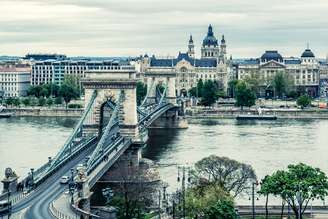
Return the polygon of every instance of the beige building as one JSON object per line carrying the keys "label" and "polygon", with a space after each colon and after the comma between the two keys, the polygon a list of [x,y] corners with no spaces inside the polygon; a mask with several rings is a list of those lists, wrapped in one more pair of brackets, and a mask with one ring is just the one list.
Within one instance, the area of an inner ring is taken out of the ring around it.
{"label": "beige building", "polygon": [[169,57],[161,58],[154,55],[150,58],[147,54],[139,60],[138,67],[141,75],[142,75],[148,72],[152,73],[157,72],[174,72],[177,74],[176,83],[176,91],[178,95],[183,94],[187,94],[187,91],[193,87],[195,87],[200,79],[204,80],[211,80],[219,82],[222,86],[222,90],[226,91],[229,78],[232,71],[232,60],[227,59],[226,42],[223,35],[220,44],[214,34],[212,26],[209,25],[207,33],[201,45],[201,58],[196,58],[195,55],[194,42],[191,35],[189,39],[187,52],[183,53],[179,52],[178,57]]}
{"label": "beige building", "polygon": [[294,85],[297,89],[301,89],[305,91],[310,95],[314,97],[318,96],[319,92],[320,74],[320,70],[322,67],[319,61],[315,57],[313,53],[310,49],[306,49],[302,54],[300,58],[296,58],[292,57],[288,58],[285,58],[276,51],[266,51],[260,58],[254,59],[250,59],[242,61],[237,64],[236,73],[238,79],[244,79],[247,77],[252,77],[254,76],[259,78],[262,84],[262,88],[260,92],[260,96],[264,96],[268,97],[273,95],[272,80],[275,75],[279,72],[283,73],[292,81]]}

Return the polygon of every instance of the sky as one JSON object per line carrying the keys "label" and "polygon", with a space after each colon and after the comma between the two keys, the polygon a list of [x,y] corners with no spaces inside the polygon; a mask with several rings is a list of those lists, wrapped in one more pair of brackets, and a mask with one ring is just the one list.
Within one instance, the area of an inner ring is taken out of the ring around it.
{"label": "sky", "polygon": [[224,33],[227,44],[227,52],[235,58],[258,57],[266,50],[277,50],[284,56],[299,56],[306,47],[308,42],[317,57],[325,58],[328,53],[328,0],[194,0],[0,0],[0,55],[17,55],[22,56],[28,53],[61,53],[71,56],[135,56],[146,53],[150,55],[154,54],[158,56],[176,56],[179,51],[186,52],[190,33],[194,37],[196,55],[200,55],[201,43],[206,34],[208,25],[212,24],[214,33],[219,39]]}

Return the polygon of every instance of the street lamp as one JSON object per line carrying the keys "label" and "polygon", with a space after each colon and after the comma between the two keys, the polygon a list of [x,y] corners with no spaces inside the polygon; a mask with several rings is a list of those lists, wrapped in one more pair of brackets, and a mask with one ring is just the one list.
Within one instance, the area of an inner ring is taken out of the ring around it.
{"label": "street lamp", "polygon": [[252,182],[252,219],[255,219],[255,186],[259,185],[258,184],[257,180],[256,182]]}
{"label": "street lamp", "polygon": [[31,170],[31,184],[33,190],[34,184],[34,168],[29,169]]}

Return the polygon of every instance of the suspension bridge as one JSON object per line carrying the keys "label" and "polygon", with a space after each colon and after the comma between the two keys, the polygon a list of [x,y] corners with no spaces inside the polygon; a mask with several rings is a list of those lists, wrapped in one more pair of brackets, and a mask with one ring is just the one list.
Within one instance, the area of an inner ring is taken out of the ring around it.
{"label": "suspension bridge", "polygon": [[[90,199],[90,192],[97,182],[113,165],[124,154],[133,146],[135,155],[129,156],[128,164],[138,166],[141,148],[148,141],[148,128],[165,115],[163,126],[177,128],[182,120],[179,116],[183,114],[183,110],[177,100],[175,88],[176,75],[172,72],[164,73],[148,73],[147,78],[147,95],[139,106],[137,105],[135,72],[130,70],[122,70],[118,71],[90,71],[82,81],[85,92],[85,109],[71,134],[54,158],[49,157],[47,162],[38,168],[32,169],[20,183],[26,185],[29,189],[27,194],[20,191],[12,191],[12,184],[16,181],[9,182],[4,186],[5,192],[0,196],[0,200],[9,199],[13,202],[12,212],[18,212],[25,209],[25,218],[49,218],[49,204],[65,190],[58,182],[61,176],[70,174],[74,175],[78,185],[78,194],[81,199]],[[79,162],[84,164],[81,171],[73,170]],[[140,147],[135,151],[136,145]]]}

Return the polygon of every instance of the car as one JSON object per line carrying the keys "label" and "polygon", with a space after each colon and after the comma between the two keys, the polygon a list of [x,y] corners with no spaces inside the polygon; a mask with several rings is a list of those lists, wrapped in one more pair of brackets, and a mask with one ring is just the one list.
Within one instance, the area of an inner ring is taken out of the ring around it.
{"label": "car", "polygon": [[60,180],[60,184],[66,184],[70,181],[70,177],[68,176],[62,176]]}

